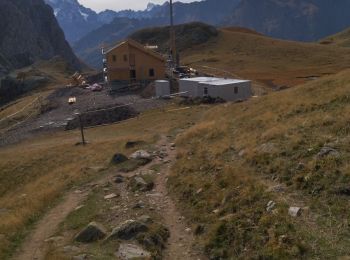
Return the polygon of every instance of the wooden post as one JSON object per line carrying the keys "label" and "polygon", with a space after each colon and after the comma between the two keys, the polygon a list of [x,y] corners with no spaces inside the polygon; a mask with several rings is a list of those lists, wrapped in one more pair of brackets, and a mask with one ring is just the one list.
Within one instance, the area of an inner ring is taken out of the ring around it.
{"label": "wooden post", "polygon": [[81,118],[81,114],[78,115],[79,119],[80,127],[82,140],[82,144],[85,145],[86,145],[84,133],[84,128],[83,123]]}

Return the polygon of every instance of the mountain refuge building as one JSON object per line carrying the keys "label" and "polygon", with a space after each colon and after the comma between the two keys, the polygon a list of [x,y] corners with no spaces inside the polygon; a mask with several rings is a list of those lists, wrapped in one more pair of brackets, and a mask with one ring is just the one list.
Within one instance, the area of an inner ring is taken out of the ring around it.
{"label": "mountain refuge building", "polygon": [[162,55],[154,51],[131,39],[127,39],[105,52],[105,73],[106,73],[108,82],[112,83],[116,81],[130,82],[159,80],[165,78],[166,68],[166,62]]}
{"label": "mountain refuge building", "polygon": [[235,79],[220,78],[212,77],[196,77],[194,78],[190,78],[180,79],[179,84],[179,89],[180,93],[183,93],[182,96],[191,97],[202,97],[209,96],[213,98],[221,98],[227,101],[234,101],[245,100],[249,99],[252,95],[251,81],[247,80]]}

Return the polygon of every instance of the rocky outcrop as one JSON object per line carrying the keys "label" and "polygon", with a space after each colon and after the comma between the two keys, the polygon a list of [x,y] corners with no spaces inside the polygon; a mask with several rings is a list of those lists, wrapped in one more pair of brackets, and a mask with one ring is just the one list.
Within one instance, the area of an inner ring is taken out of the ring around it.
{"label": "rocky outcrop", "polygon": [[30,65],[39,60],[47,60],[57,56],[64,58],[69,64],[76,68],[80,68],[80,62],[73,53],[69,45],[66,41],[63,32],[60,28],[54,16],[52,8],[45,4],[43,0],[0,0],[0,7],[0,74],[8,70],[24,67]]}

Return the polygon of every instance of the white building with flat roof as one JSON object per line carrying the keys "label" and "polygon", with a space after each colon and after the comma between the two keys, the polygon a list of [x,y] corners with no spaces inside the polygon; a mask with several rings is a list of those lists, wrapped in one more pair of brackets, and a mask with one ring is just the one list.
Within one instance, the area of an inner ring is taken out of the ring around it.
{"label": "white building with flat roof", "polygon": [[247,80],[234,79],[230,79],[210,77],[198,77],[196,78],[192,78],[180,79],[179,86],[179,91],[184,92],[183,96],[192,97],[200,97],[209,96],[213,98],[221,98],[227,101],[231,101],[246,100],[252,96],[251,81]]}

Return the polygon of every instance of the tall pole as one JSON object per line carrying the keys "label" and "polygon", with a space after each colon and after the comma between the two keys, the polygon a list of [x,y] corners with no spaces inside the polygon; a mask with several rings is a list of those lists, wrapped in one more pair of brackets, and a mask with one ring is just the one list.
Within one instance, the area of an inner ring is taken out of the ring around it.
{"label": "tall pole", "polygon": [[83,123],[80,112],[78,116],[79,120],[81,134],[82,142],[83,145],[87,145],[86,144],[84,133],[84,127]]}
{"label": "tall pole", "polygon": [[173,8],[173,0],[170,0],[170,41],[171,41],[170,45],[171,55],[173,66],[175,66],[177,65],[177,61],[176,44],[176,39],[174,25]]}

